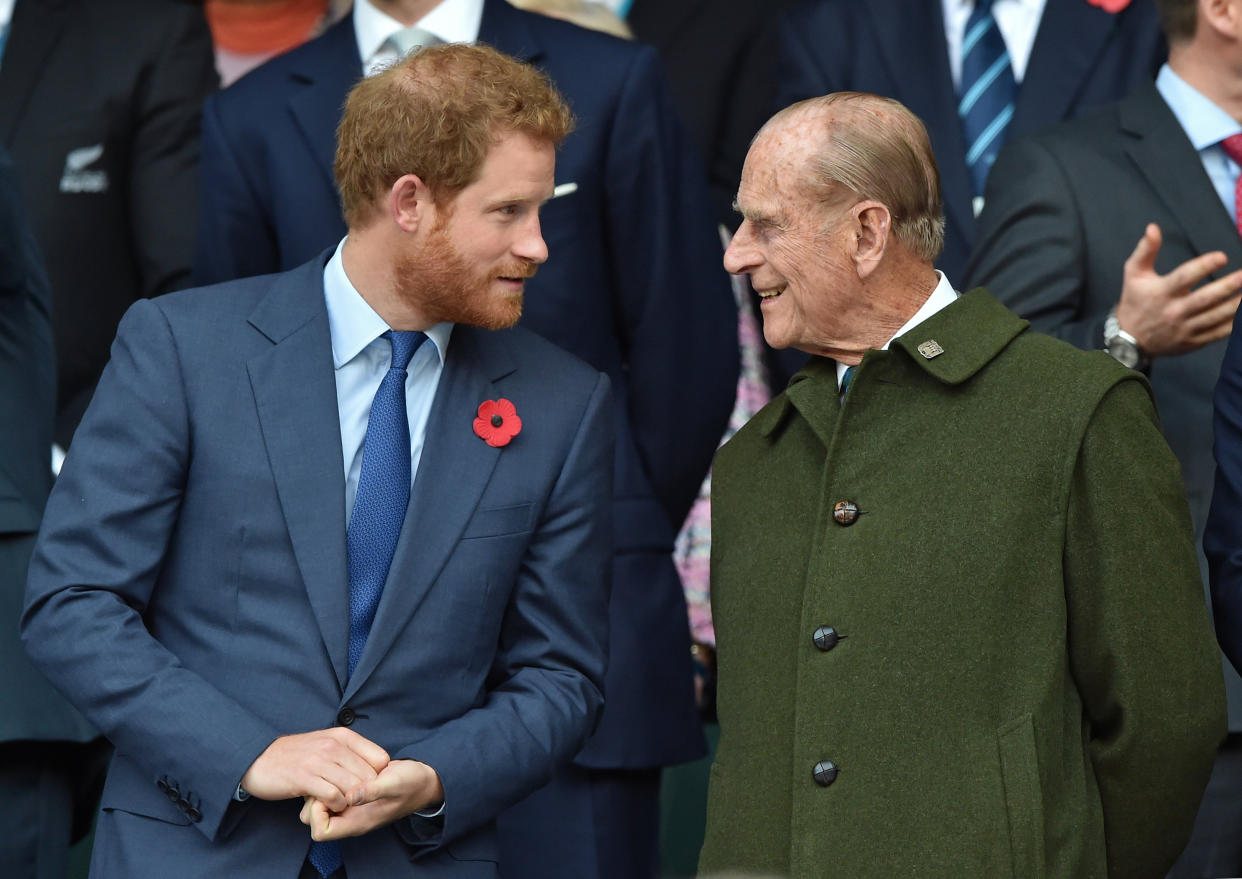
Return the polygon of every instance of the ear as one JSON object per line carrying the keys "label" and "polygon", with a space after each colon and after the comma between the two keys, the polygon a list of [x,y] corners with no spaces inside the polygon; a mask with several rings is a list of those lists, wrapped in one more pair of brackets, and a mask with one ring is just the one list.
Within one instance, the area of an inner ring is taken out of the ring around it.
{"label": "ear", "polygon": [[1223,37],[1236,41],[1242,38],[1242,13],[1236,0],[1198,0],[1198,20],[1195,32],[1204,27],[1209,27]]}
{"label": "ear", "polygon": [[852,255],[860,278],[867,278],[880,264],[886,251],[891,227],[891,215],[887,207],[881,203],[873,200],[865,200],[853,206],[851,212],[856,239],[854,250]]}
{"label": "ear", "polygon": [[431,191],[417,175],[408,174],[396,179],[390,190],[388,200],[389,211],[394,223],[406,232],[415,232],[420,224],[427,221],[428,212],[432,207]]}

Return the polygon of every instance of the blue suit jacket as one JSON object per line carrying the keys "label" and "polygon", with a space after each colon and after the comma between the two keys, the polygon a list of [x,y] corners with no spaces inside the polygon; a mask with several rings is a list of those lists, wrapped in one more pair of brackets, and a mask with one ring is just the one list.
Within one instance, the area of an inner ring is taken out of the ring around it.
{"label": "blue suit jacket", "polygon": [[[293,271],[136,303],[122,321],[111,359],[51,497],[31,568],[22,638],[36,663],[116,745],[93,850],[95,870],[105,876],[164,876],[174,861],[179,876],[295,877],[310,843],[295,801],[233,803],[231,795],[248,766],[277,735],[333,726],[347,707],[357,715],[351,727],[398,757],[422,760],[440,773],[448,806],[441,822],[414,817],[342,844],[351,879],[413,875],[424,876],[494,876],[496,855],[492,819],[499,810],[541,784],[582,746],[599,711],[606,649],[612,431],[607,378],[521,329],[490,333],[463,325],[454,329],[400,541],[364,653],[352,676],[347,676],[348,611],[342,454],[322,271],[326,255]],[[524,429],[507,447],[491,448],[472,432],[478,403],[501,396],[515,402]]]}
{"label": "blue suit jacket", "polygon": [[[613,382],[616,427],[616,545],[607,710],[580,762],[597,767],[649,767],[691,759],[704,747],[693,705],[687,616],[671,553],[674,534],[690,508],[731,410],[737,377],[736,310],[725,272],[701,163],[675,119],[655,50],[516,9],[503,0],[485,0],[479,40],[541,67],[567,96],[579,125],[557,154],[557,183],[576,183],[578,191],[549,201],[540,215],[551,258],[528,284],[523,324],[605,372]],[[207,102],[204,119],[200,237],[195,273],[200,284],[288,268],[333,244],[345,233],[332,174],[336,127],[345,97],[362,72],[352,21],[348,16],[320,38],[263,66]]]}

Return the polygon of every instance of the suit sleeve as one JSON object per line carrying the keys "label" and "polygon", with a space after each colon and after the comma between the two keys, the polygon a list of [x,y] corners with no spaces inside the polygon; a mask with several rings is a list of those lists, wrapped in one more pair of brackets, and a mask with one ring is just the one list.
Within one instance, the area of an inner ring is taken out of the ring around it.
{"label": "suit sleeve", "polygon": [[52,683],[123,752],[141,761],[150,772],[153,786],[162,775],[177,780],[180,789],[194,792],[201,819],[196,825],[208,838],[216,839],[238,783],[252,761],[280,734],[182,664],[147,628],[143,614],[155,599],[162,563],[177,522],[190,454],[188,413],[175,345],[167,323],[155,302],[141,299],[126,312],[112,349],[112,356],[49,501],[28,577],[22,637],[27,652]]}
{"label": "suit sleeve", "polygon": [[441,778],[446,808],[439,818],[410,817],[398,823],[398,831],[408,844],[429,851],[493,819],[499,811],[550,780],[553,771],[581,749],[601,710],[608,635],[608,608],[612,547],[611,499],[614,431],[608,378],[600,375],[523,561],[505,617],[491,676],[497,683],[484,705],[439,727],[432,735],[393,754],[393,759],[415,759],[432,766]]}
{"label": "suit sleeve", "polygon": [[1139,378],[1126,378],[1107,392],[1093,415],[1082,439],[1069,491],[1064,560],[1071,670],[1081,695],[1090,738],[1088,747],[1103,811],[1109,875],[1113,879],[1161,879],[1185,846],[1225,728],[1224,692],[1220,663],[1204,604],[1191,523],[1177,464],[1161,433],[1150,394]]}
{"label": "suit sleeve", "polygon": [[1215,626],[1220,645],[1235,669],[1242,671],[1242,340],[1236,331],[1230,338],[1215,393],[1214,429],[1215,485],[1204,537],[1204,549],[1208,562]]}
{"label": "suit sleeve", "polygon": [[[964,289],[981,286],[1038,329],[1088,351],[1102,347],[1104,314],[1085,313],[1087,244],[1076,189],[1057,156],[1041,141],[1027,138],[1014,141],[1003,148],[987,180],[985,207],[978,220],[979,237],[962,282]],[[1116,289],[1114,298],[1120,298],[1120,288]]]}
{"label": "suit sleeve", "polygon": [[161,36],[162,45],[159,56],[138,84],[135,99],[129,181],[129,201],[133,234],[132,243],[140,268],[142,297],[150,297],[188,286],[194,242],[200,147],[200,117],[204,99],[218,86],[211,36],[201,8],[186,4],[169,4],[168,27]]}
{"label": "suit sleeve", "polygon": [[637,54],[621,91],[606,158],[608,233],[627,363],[625,397],[639,454],[656,494],[675,529],[681,525],[698,491],[733,408],[739,367],[736,310],[700,157],[677,121],[655,51],[644,46]]}
{"label": "suit sleeve", "polygon": [[278,271],[282,268],[274,232],[254,181],[248,178],[236,152],[241,142],[241,134],[230,124],[236,121],[227,111],[229,92],[214,96],[206,102],[203,111],[202,159],[199,177],[199,209],[197,242],[194,253],[193,276],[195,284],[201,286]]}

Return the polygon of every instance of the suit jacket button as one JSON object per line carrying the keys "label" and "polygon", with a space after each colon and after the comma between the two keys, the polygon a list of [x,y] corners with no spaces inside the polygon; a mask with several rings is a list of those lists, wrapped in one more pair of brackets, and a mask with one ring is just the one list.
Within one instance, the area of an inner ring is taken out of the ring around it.
{"label": "suit jacket button", "polygon": [[836,503],[833,508],[833,518],[839,525],[846,526],[852,525],[857,519],[859,514],[859,510],[856,504],[849,500],[843,500]]}
{"label": "suit jacket button", "polygon": [[162,777],[156,781],[158,789],[167,794],[170,789],[166,781]]}
{"label": "suit jacket button", "polygon": [[833,627],[825,626],[820,626],[813,634],[813,640],[816,647],[820,650],[826,652],[832,650],[837,644],[841,637]]}
{"label": "suit jacket button", "polygon": [[179,791],[174,786],[166,786],[165,793],[169,800],[174,804],[178,804],[180,797]]}
{"label": "suit jacket button", "polygon": [[355,710],[348,706],[341,709],[337,717],[337,721],[339,725],[347,727],[351,726],[355,721],[357,716]]}
{"label": "suit jacket button", "polygon": [[816,764],[813,770],[813,776],[816,783],[822,787],[828,787],[836,780],[838,773],[838,769],[833,762],[825,760]]}
{"label": "suit jacket button", "polygon": [[201,821],[202,816],[200,811],[196,807],[191,807],[185,812],[191,821],[196,823]]}

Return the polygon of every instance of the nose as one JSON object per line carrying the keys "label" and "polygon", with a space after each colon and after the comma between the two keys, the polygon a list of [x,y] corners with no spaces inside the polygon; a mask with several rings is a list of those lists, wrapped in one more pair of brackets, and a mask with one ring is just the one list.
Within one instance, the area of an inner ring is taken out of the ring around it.
{"label": "nose", "polygon": [[529,221],[523,225],[521,233],[513,249],[514,255],[537,264],[543,264],[548,259],[548,249],[542,236],[540,222],[537,215],[532,215]]}
{"label": "nose", "polygon": [[726,270],[733,275],[748,274],[755,269],[761,260],[755,246],[753,228],[749,220],[744,220],[733,236],[724,254],[723,263]]}

